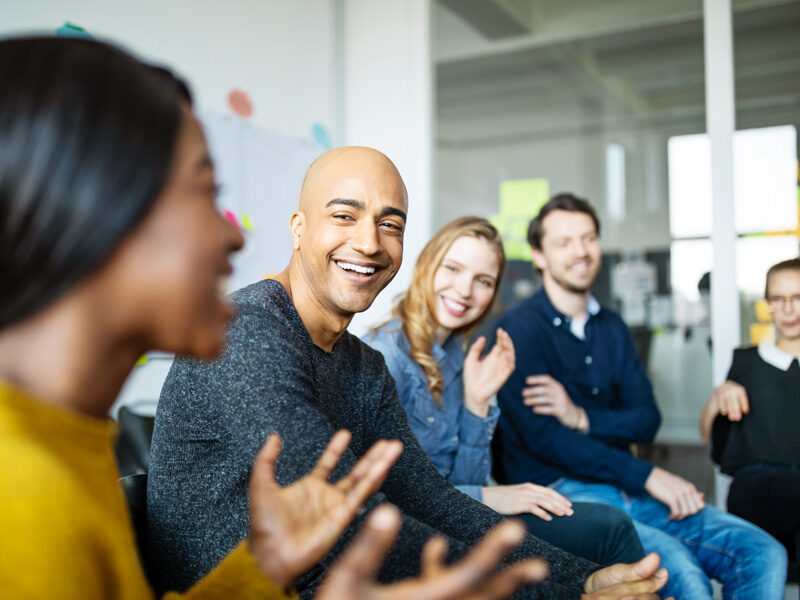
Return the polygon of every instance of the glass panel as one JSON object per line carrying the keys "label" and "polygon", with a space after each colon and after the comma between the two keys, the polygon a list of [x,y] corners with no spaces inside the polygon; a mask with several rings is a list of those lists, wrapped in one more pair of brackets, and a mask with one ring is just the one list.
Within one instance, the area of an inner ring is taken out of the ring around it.
{"label": "glass panel", "polygon": [[737,278],[740,295],[742,328],[742,345],[753,345],[765,340],[774,339],[769,315],[765,310],[763,303],[765,287],[765,275],[770,266],[780,261],[798,256],[798,239],[796,235],[786,235],[782,236],[766,236],[741,238],[737,244]]}
{"label": "glass panel", "polygon": [[[532,293],[539,284],[525,241],[526,225],[538,209],[541,191],[572,192],[591,201],[602,222],[603,266],[592,290],[603,304],[619,312],[631,328],[641,356],[655,384],[664,419],[661,436],[666,440],[698,441],[697,419],[712,380],[706,340],[690,332],[705,317],[697,288],[699,278],[713,267],[710,250],[701,257],[687,246],[674,245],[671,230],[673,188],[667,158],[675,152],[668,140],[705,134],[702,0],[611,0],[603,2],[572,0],[515,0],[513,16],[494,14],[513,3],[440,1],[435,3],[433,45],[436,58],[437,133],[435,226],[469,213],[490,217],[503,229],[510,263],[501,293],[505,309]],[[682,237],[709,234],[712,214],[701,217],[698,202],[690,199],[697,182],[677,191],[691,208]],[[709,179],[709,165],[679,152],[700,178]],[[670,266],[676,262],[687,267],[680,273]],[[514,189],[513,201],[505,201],[509,189]]]}
{"label": "glass panel", "polygon": [[759,309],[758,301],[763,297],[766,270],[774,263],[798,256],[798,164],[797,129],[800,119],[800,2],[765,2],[760,9],[734,12],[734,32],[736,111],[737,128],[752,139],[751,152],[746,161],[751,168],[749,176],[737,169],[736,194],[748,197],[744,208],[737,210],[737,223],[741,230],[769,235],[740,239],[737,251],[737,275],[742,312],[742,344],[756,344],[763,336],[772,336],[768,314]]}
{"label": "glass panel", "polygon": [[[786,125],[738,131],[733,134],[734,183],[736,228],[739,233],[758,233],[795,230],[798,222],[796,170],[796,130],[794,126]],[[673,137],[668,142],[670,221],[672,237],[679,238],[711,236],[712,228],[712,209],[710,167],[710,143],[706,134]]]}

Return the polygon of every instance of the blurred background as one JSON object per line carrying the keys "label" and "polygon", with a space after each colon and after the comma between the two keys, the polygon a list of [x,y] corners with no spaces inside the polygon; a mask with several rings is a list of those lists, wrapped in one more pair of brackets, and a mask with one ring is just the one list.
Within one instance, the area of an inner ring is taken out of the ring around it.
{"label": "blurred background", "polygon": [[[800,4],[795,0],[341,0],[205,1],[32,0],[3,3],[0,36],[36,33],[88,36],[119,43],[145,60],[169,66],[190,81],[224,187],[219,209],[246,231],[249,248],[239,257],[232,289],[280,269],[289,257],[288,217],[295,205],[303,172],[314,156],[335,145],[360,144],[378,147],[397,163],[411,194],[404,269],[371,310],[355,319],[351,328],[357,335],[387,314],[393,296],[407,287],[415,257],[434,230],[453,218],[470,213],[490,217],[503,233],[510,265],[503,286],[501,311],[533,293],[538,284],[525,239],[527,224],[550,194],[566,191],[588,198],[602,220],[603,268],[594,291],[601,302],[619,311],[634,333],[639,353],[652,379],[664,420],[655,446],[640,451],[694,481],[711,499],[725,484],[716,478],[698,434],[698,416],[713,386],[724,380],[733,347],[771,337],[768,314],[760,302],[767,266],[798,254],[798,127],[800,115]],[[152,415],[172,357],[156,354],[143,357],[118,401],[135,414]]]}

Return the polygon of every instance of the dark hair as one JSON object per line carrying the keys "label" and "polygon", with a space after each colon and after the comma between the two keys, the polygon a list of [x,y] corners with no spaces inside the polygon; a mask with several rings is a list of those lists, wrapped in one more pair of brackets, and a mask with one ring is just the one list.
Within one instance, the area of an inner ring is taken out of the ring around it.
{"label": "dark hair", "polygon": [[590,216],[594,223],[596,231],[599,237],[600,231],[600,224],[596,214],[593,208],[586,200],[569,193],[560,193],[555,195],[545,204],[541,208],[537,216],[531,220],[528,230],[528,241],[531,246],[536,249],[541,250],[541,245],[543,234],[543,228],[542,223],[545,217],[552,211],[559,210],[584,213]]}
{"label": "dark hair", "polygon": [[790,270],[800,271],[800,257],[797,258],[789,259],[778,263],[770,267],[766,275],[765,292],[764,291],[765,298],[768,296],[769,282],[771,276],[778,272]]}
{"label": "dark hair", "polygon": [[143,218],[168,177],[175,142],[181,123],[181,83],[164,69],[156,71],[112,46],[86,39],[38,37],[0,41],[0,258],[0,330],[46,307],[107,259],[119,243]]}

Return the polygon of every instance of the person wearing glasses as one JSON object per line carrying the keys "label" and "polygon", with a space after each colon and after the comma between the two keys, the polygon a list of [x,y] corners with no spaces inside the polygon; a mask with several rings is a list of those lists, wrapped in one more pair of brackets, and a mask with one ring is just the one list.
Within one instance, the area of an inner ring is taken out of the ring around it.
{"label": "person wearing glasses", "polygon": [[800,547],[800,437],[796,433],[800,420],[800,262],[800,258],[793,258],[774,265],[767,272],[765,295],[776,333],[775,342],[763,342],[756,346],[734,350],[732,365],[726,381],[714,390],[701,416],[700,430],[704,441],[712,445],[712,457],[725,473],[733,477],[727,501],[728,511],[746,519],[770,533],[786,546],[790,561],[796,561]]}

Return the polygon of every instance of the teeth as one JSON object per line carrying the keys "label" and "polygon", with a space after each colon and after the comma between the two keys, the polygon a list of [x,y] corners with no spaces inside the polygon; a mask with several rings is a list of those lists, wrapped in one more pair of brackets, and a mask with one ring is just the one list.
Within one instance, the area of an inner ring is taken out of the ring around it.
{"label": "teeth", "polygon": [[372,274],[376,271],[374,267],[363,266],[345,262],[337,262],[337,265],[341,268],[345,270],[349,270],[357,272],[363,274]]}
{"label": "teeth", "polygon": [[462,312],[466,311],[467,307],[466,305],[450,299],[443,296],[443,301],[450,309],[458,312]]}

